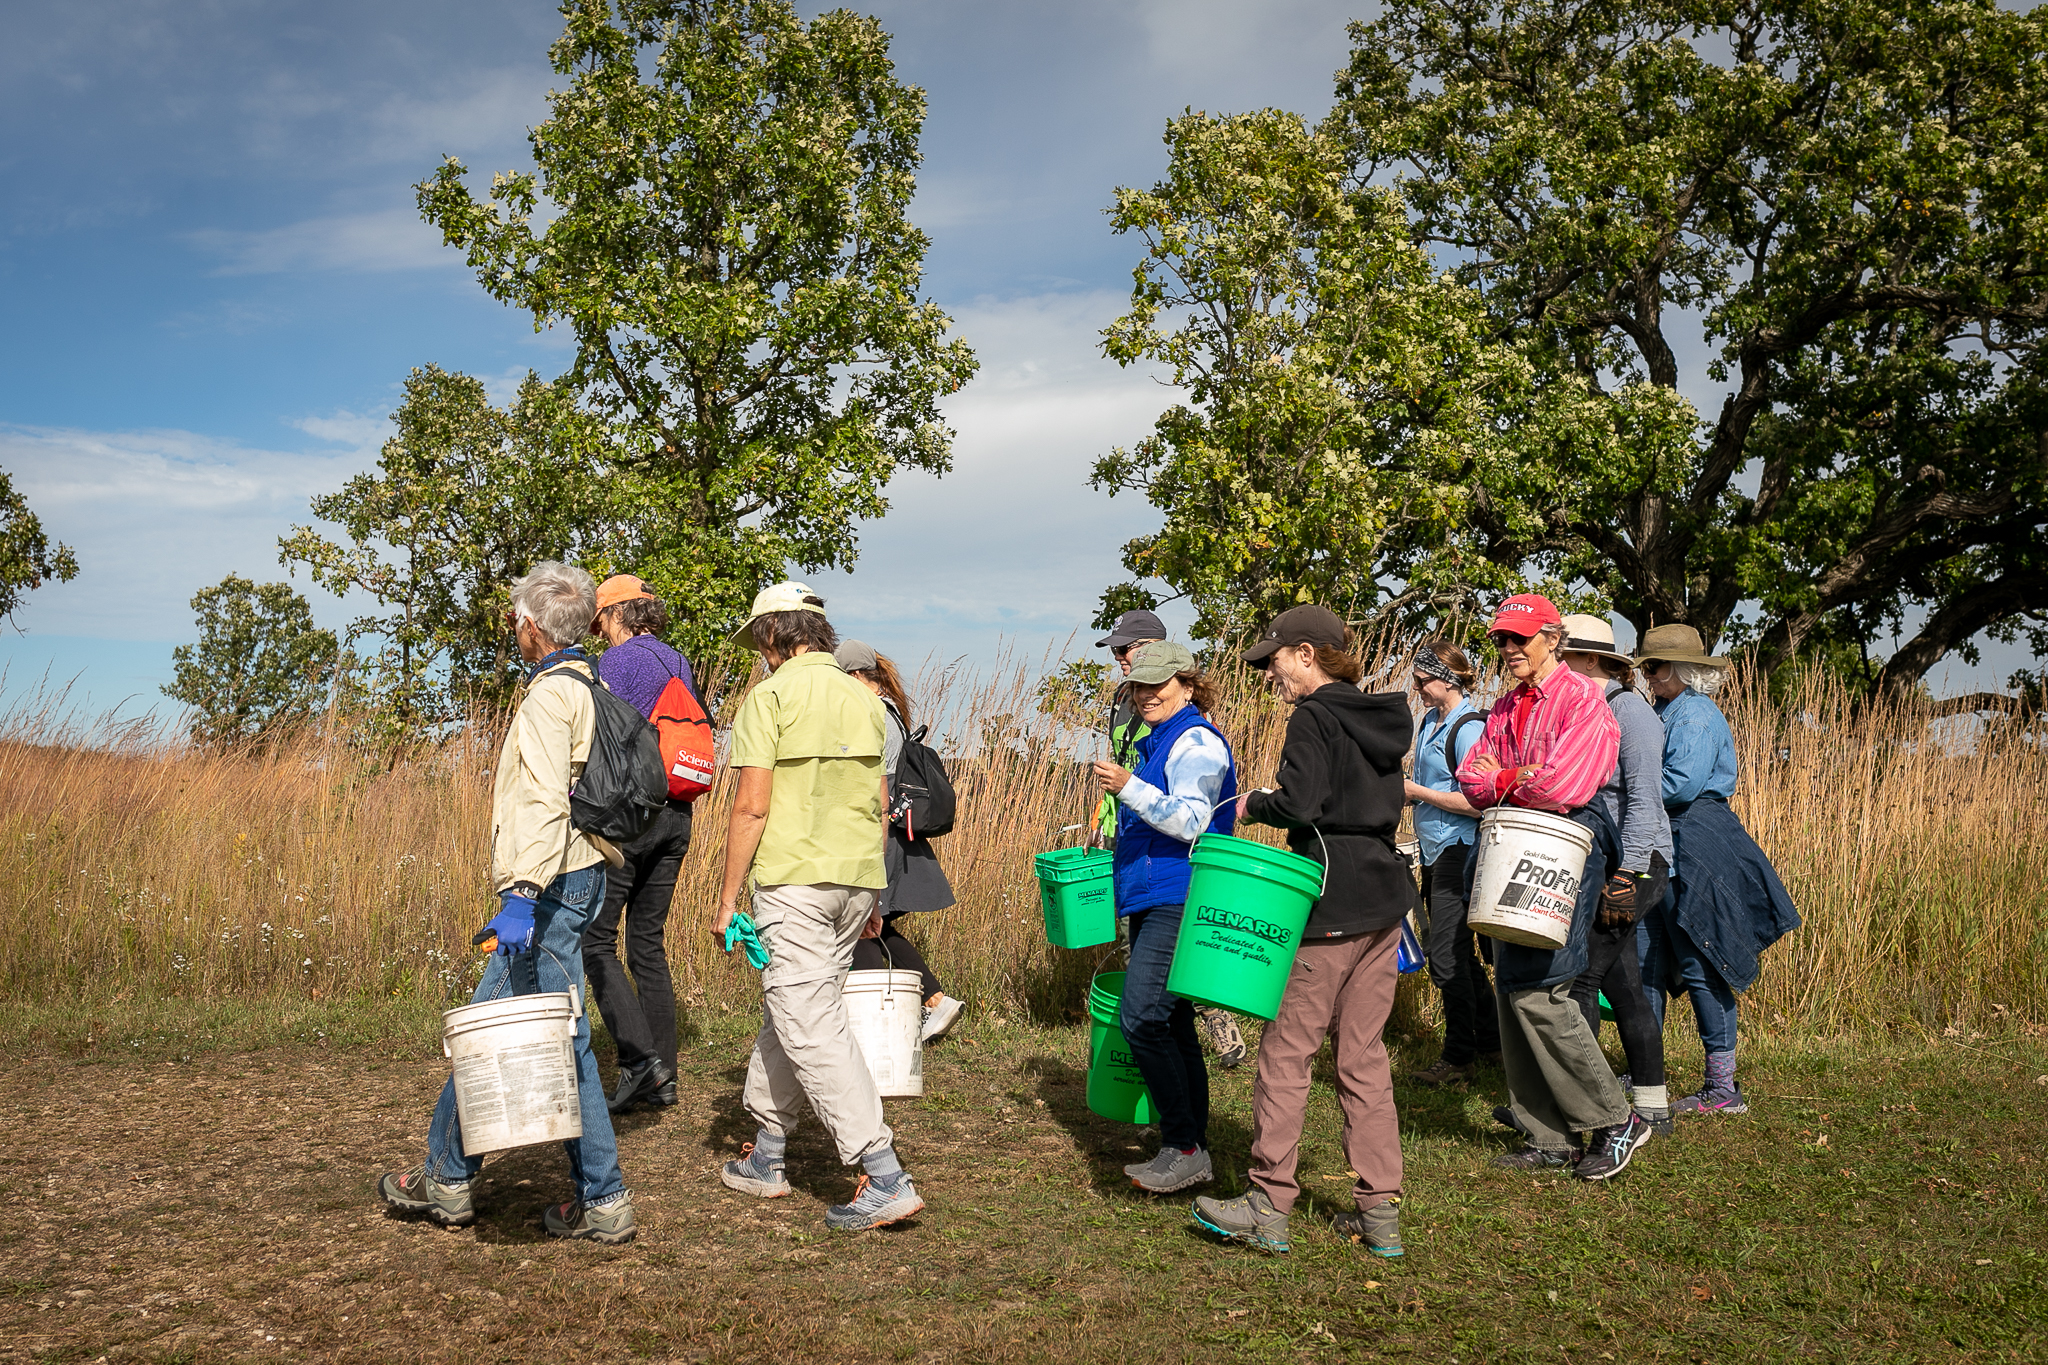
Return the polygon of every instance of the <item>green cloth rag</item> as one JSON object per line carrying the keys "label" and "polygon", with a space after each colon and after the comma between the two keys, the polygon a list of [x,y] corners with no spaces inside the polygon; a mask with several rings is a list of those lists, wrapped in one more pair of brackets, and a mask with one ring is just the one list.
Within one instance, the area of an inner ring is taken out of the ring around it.
{"label": "green cloth rag", "polygon": [[748,963],[756,969],[764,969],[771,960],[769,949],[761,941],[751,916],[743,911],[735,914],[725,933],[725,950],[730,953],[736,946],[743,947]]}

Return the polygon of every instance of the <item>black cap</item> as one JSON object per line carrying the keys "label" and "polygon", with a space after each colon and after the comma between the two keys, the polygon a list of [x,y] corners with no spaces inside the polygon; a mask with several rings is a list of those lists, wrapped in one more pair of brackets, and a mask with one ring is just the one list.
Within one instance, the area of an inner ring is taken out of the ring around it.
{"label": "black cap", "polygon": [[1097,642],[1097,647],[1116,648],[1143,642],[1166,639],[1168,633],[1160,618],[1152,610],[1134,609],[1123,612],[1117,619],[1110,634]]}
{"label": "black cap", "polygon": [[1306,643],[1340,649],[1346,646],[1346,628],[1344,622],[1334,613],[1320,606],[1302,605],[1287,610],[1274,619],[1260,639],[1240,656],[1246,664],[1261,665],[1281,648]]}

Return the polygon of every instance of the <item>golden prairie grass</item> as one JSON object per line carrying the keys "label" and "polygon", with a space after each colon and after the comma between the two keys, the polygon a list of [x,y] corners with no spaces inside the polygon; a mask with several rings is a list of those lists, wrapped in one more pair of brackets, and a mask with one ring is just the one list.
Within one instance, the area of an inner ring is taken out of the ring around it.
{"label": "golden prairie grass", "polygon": [[[180,745],[149,724],[69,723],[33,700],[0,717],[0,972],[16,1000],[99,1002],[156,997],[348,999],[372,995],[443,1002],[464,997],[480,965],[468,938],[491,912],[486,863],[495,732],[489,726],[373,764],[314,730],[283,737],[263,750],[220,752]],[[1735,807],[1790,887],[1806,925],[1770,952],[1744,1012],[1751,1023],[1816,1029],[2048,1016],[2048,893],[2033,871],[2048,853],[2048,759],[2038,729],[2009,724],[1965,735],[1921,702],[1861,708],[1824,682],[1810,682],[1783,708],[1740,680],[1721,699],[1737,735],[1742,775]],[[937,847],[960,903],[909,926],[955,995],[1050,1020],[1071,1016],[1108,951],[1064,952],[1044,942],[1031,855],[1078,839],[1096,804],[1084,761],[1102,753],[1100,702],[1041,705],[1041,681],[1059,661],[1008,659],[979,674],[928,663],[910,684],[918,720],[933,719],[961,798],[958,825]],[[757,977],[718,950],[708,934],[732,789],[724,773],[699,808],[668,931],[684,1012],[751,1010]],[[1287,716],[1249,676],[1225,669],[1219,718],[1248,786],[1271,781]],[[1389,641],[1369,651],[1368,676],[1402,686],[1404,647]],[[1434,1008],[1419,982],[1403,991],[1405,1014]]]}

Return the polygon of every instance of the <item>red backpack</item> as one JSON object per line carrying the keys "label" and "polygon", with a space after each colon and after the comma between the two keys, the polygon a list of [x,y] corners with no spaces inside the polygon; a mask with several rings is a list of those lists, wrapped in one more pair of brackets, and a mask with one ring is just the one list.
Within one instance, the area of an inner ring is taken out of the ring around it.
{"label": "red backpack", "polygon": [[680,676],[674,676],[664,687],[649,718],[657,731],[661,756],[668,775],[668,795],[670,800],[693,801],[710,789],[715,773],[714,728],[700,700]]}

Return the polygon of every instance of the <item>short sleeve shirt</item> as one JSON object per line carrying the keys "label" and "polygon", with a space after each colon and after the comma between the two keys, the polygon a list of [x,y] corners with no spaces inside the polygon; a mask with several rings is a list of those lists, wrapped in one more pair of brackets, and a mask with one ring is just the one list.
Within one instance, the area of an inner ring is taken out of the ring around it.
{"label": "short sleeve shirt", "polygon": [[882,701],[840,669],[830,652],[812,651],[793,656],[746,695],[732,729],[730,765],[773,770],[769,814],[751,871],[756,885],[848,885],[880,889],[887,884],[883,868],[881,783],[884,775],[885,721]]}

